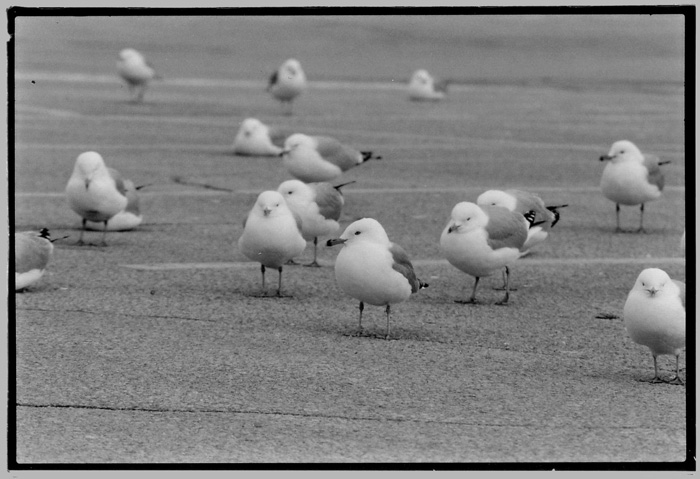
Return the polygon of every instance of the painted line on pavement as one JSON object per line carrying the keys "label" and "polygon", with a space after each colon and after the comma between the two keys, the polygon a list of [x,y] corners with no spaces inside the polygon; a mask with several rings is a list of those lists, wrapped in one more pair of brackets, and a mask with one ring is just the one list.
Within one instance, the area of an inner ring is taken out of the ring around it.
{"label": "painted line on pavement", "polygon": [[[639,264],[657,265],[674,264],[685,264],[685,258],[679,257],[665,257],[653,258],[542,258],[538,259],[532,258],[519,259],[518,264],[540,266],[582,266],[599,264],[610,265]],[[259,262],[213,262],[211,263],[160,263],[138,264],[120,264],[119,266],[131,269],[153,271],[169,271],[199,269],[246,269],[259,268]],[[419,259],[411,261],[414,266],[449,266],[448,260],[443,259]]]}

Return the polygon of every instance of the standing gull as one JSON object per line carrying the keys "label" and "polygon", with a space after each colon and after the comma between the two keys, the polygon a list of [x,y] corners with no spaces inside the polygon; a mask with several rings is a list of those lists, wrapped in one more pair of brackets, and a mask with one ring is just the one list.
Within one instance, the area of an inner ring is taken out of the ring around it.
{"label": "standing gull", "polygon": [[336,179],[344,172],[371,159],[381,159],[381,156],[373,156],[372,151],[359,151],[343,144],[333,138],[325,136],[312,136],[298,133],[290,136],[286,139],[282,153],[283,163],[291,175],[307,183],[316,182],[332,181]]}
{"label": "standing gull", "polygon": [[547,238],[552,227],[559,221],[560,217],[559,209],[569,205],[546,206],[543,200],[538,196],[532,193],[514,189],[504,190],[489,190],[481,194],[477,199],[478,206],[500,206],[506,208],[511,211],[525,215],[531,211],[535,213],[534,221],[528,232],[528,236],[526,241],[522,248],[522,256],[526,255],[532,247],[542,242]]}
{"label": "standing gull", "polygon": [[502,301],[495,303],[500,305],[507,304],[509,297],[508,287],[509,271],[508,265],[520,257],[522,247],[527,239],[528,223],[532,221],[533,214],[522,215],[497,206],[481,206],[468,202],[459,202],[452,210],[451,217],[441,235],[440,246],[444,255],[452,265],[475,278],[472,294],[468,301],[455,301],[461,303],[476,303],[476,289],[481,277],[488,276],[505,267],[505,295]]}
{"label": "standing gull", "polygon": [[616,204],[616,231],[620,233],[620,205],[640,205],[640,223],[637,232],[644,232],[643,223],[644,203],[658,199],[661,195],[664,185],[664,176],[659,166],[671,162],[667,161],[660,162],[658,157],[651,155],[643,155],[637,146],[626,140],[614,142],[608,154],[600,157],[600,161],[611,161],[605,166],[600,184],[603,195]]}
{"label": "standing gull", "polygon": [[53,254],[53,241],[47,228],[42,228],[38,233],[34,231],[18,232],[14,234],[15,246],[15,291],[22,290],[35,283],[42,277]]}
{"label": "standing gull", "polygon": [[126,82],[132,97],[133,102],[142,102],[146,90],[151,80],[161,78],[154,69],[145,59],[143,55],[134,49],[127,48],[120,51],[119,56],[119,60],[117,64],[118,72],[122,79]]}
{"label": "standing gull", "polygon": [[305,266],[320,266],[317,260],[317,251],[318,237],[333,234],[341,227],[338,222],[344,203],[344,198],[339,189],[350,183],[334,186],[327,182],[305,183],[299,180],[288,180],[280,184],[277,191],[284,196],[289,208],[301,218],[301,229],[304,239],[308,241],[313,240],[314,246],[314,260]]}
{"label": "standing gull", "polygon": [[288,108],[286,110],[287,115],[292,113],[292,101],[306,89],[307,85],[306,77],[299,61],[295,59],[287,59],[271,76],[266,90],[276,99]]}
{"label": "standing gull", "polygon": [[439,100],[444,98],[446,96],[448,81],[437,82],[427,70],[423,69],[419,69],[414,72],[411,78],[408,86],[409,98],[416,101],[425,100]]}
{"label": "standing gull", "polygon": [[279,275],[277,297],[282,297],[282,265],[294,257],[302,253],[306,246],[306,242],[301,233],[301,219],[290,210],[281,194],[276,191],[265,191],[259,194],[255,204],[248,215],[244,223],[244,230],[238,241],[238,247],[245,256],[254,261],[261,263],[262,281],[262,288],[260,296],[266,296],[265,285],[265,271],[266,267],[278,269]]}
{"label": "standing gull", "polygon": [[124,182],[116,170],[107,168],[101,155],[90,150],[78,156],[76,160],[74,170],[66,186],[66,194],[71,208],[82,217],[82,228],[78,242],[79,246],[83,244],[82,238],[87,221],[100,222],[104,225],[103,229],[102,244],[106,246],[106,233],[109,220],[121,211],[125,209],[128,203]]}
{"label": "standing gull", "polygon": [[659,377],[657,363],[657,355],[674,355],[676,359],[676,376],[668,382],[675,384],[684,384],[679,375],[679,357],[685,345],[685,324],[686,320],[685,299],[685,283],[671,279],[667,273],[657,268],[648,268],[641,272],[628,296],[623,310],[624,322],[627,331],[632,340],[637,343],[648,347],[651,351],[653,357],[655,374],[651,382],[667,382]]}
{"label": "standing gull", "polygon": [[286,137],[278,130],[268,126],[256,118],[247,118],[242,123],[234,140],[233,146],[235,154],[247,156],[279,156]]}
{"label": "standing gull", "polygon": [[335,265],[335,275],[337,283],[345,293],[360,301],[359,332],[362,332],[362,315],[365,303],[377,306],[386,306],[386,340],[390,336],[390,305],[407,300],[411,294],[428,286],[417,278],[408,255],[404,249],[390,241],[385,231],[379,222],[371,218],[364,218],[349,225],[339,238],[328,240],[327,247],[339,244],[344,245],[337,257]]}
{"label": "standing gull", "polygon": [[[132,230],[142,223],[143,219],[143,215],[140,211],[140,200],[137,191],[148,185],[135,186],[132,180],[124,179],[123,182],[127,199],[127,204],[125,208],[110,219],[106,227],[98,222],[88,220],[85,225],[86,229],[91,230],[124,231]],[[119,174],[115,169],[108,168],[113,177],[118,178]]]}

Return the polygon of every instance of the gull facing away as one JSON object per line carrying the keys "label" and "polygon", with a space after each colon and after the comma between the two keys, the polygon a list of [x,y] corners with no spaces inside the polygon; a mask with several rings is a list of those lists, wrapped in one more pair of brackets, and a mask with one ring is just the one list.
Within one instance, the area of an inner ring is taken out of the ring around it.
{"label": "gull facing away", "polygon": [[409,98],[416,101],[427,100],[439,100],[444,98],[447,92],[448,81],[437,82],[427,70],[423,69],[419,69],[414,72],[409,82],[408,88]]}
{"label": "gull facing away", "polygon": [[643,223],[644,203],[660,198],[664,185],[664,176],[659,167],[671,161],[659,161],[658,157],[651,155],[643,155],[637,146],[626,140],[614,142],[608,154],[600,157],[600,161],[609,161],[603,172],[600,185],[603,195],[616,204],[616,232],[621,232],[620,223],[620,205],[640,205],[640,220],[639,227],[635,232],[644,232]]}
{"label": "gull facing away", "polygon": [[234,140],[233,148],[236,155],[249,156],[278,156],[281,154],[283,145],[286,137],[282,132],[274,128],[269,127],[259,120],[255,118],[247,118],[242,123],[238,131]]}
{"label": "gull facing away", "polygon": [[359,334],[362,333],[362,315],[365,303],[377,306],[386,306],[386,340],[390,335],[390,305],[405,301],[414,293],[429,286],[417,278],[408,255],[404,249],[390,241],[384,229],[379,222],[371,218],[364,218],[349,225],[339,238],[328,240],[326,246],[343,245],[335,263],[335,277],[340,288],[347,294],[360,301],[359,310]]}
{"label": "gull facing away", "polygon": [[284,148],[281,154],[283,164],[292,176],[306,183],[315,182],[326,182],[335,180],[344,172],[371,159],[381,159],[381,156],[376,156],[370,151],[359,151],[343,144],[333,138],[325,136],[313,136],[297,133],[288,137],[285,141]]}
{"label": "gull facing away", "polygon": [[552,228],[560,220],[560,214],[558,209],[568,206],[567,204],[552,206],[546,206],[543,200],[538,196],[532,193],[520,190],[512,189],[507,190],[489,190],[481,194],[477,199],[478,206],[500,206],[524,215],[530,212],[534,212],[535,216],[534,221],[528,231],[528,236],[526,241],[522,248],[521,256],[528,254],[531,248],[545,240],[548,236]]}
{"label": "gull facing away", "polygon": [[244,223],[244,230],[238,241],[239,250],[248,258],[261,264],[262,282],[261,297],[266,297],[265,282],[265,273],[266,267],[277,269],[279,274],[277,297],[282,297],[282,266],[292,258],[302,253],[306,246],[306,242],[301,233],[301,219],[288,208],[283,196],[276,191],[264,191],[258,196],[254,206],[249,213]]}
{"label": "gull facing away", "polygon": [[117,214],[125,209],[128,203],[127,193],[124,181],[116,170],[108,168],[100,154],[93,151],[81,153],[77,158],[74,169],[66,187],[66,193],[70,207],[82,218],[82,228],[77,245],[84,244],[82,240],[87,221],[99,222],[103,223],[102,245],[106,246],[106,234],[109,221]]}
{"label": "gull facing away", "polygon": [[292,115],[292,101],[307,88],[307,82],[305,74],[299,61],[293,58],[287,60],[271,75],[266,89],[273,97],[281,102],[283,106],[286,106],[286,113]]}
{"label": "gull facing away", "polygon": [[49,262],[51,261],[53,253],[53,242],[56,241],[51,239],[48,228],[42,228],[39,232],[33,231],[18,232],[14,234],[15,246],[14,245],[15,255],[15,291],[23,290],[38,281],[44,274]]}
{"label": "gull facing away", "polygon": [[301,218],[301,229],[302,235],[307,242],[313,240],[314,248],[314,256],[313,261],[305,266],[319,267],[320,265],[317,261],[317,251],[318,237],[330,235],[336,232],[341,227],[338,223],[345,201],[340,189],[351,182],[335,186],[327,182],[305,183],[299,180],[288,180],[280,184],[277,191],[284,196],[289,208]]}
{"label": "gull facing away", "polygon": [[[623,311],[625,328],[633,341],[649,348],[653,357],[655,376],[650,382],[668,382],[674,384],[684,384],[679,375],[679,357],[685,345],[686,314],[685,301],[685,283],[676,280],[672,280],[666,272],[657,268],[648,268],[641,272],[627,298]],[[676,376],[669,381],[662,380],[658,372],[657,359],[658,355],[674,355],[676,359]]]}
{"label": "gull facing away", "polygon": [[131,48],[127,48],[120,51],[117,66],[118,72],[121,77],[127,84],[129,91],[132,96],[132,101],[136,103],[142,102],[146,90],[151,80],[161,78],[156,72],[154,68],[149,64],[141,53]]}
{"label": "gull facing away", "polygon": [[[105,229],[108,231],[129,231],[141,224],[143,220],[143,216],[140,210],[140,200],[137,192],[147,185],[135,186],[131,180],[123,179],[123,182],[127,199],[127,204],[125,208],[110,219],[106,226],[96,222],[88,220],[85,225],[86,229],[95,231]],[[116,170],[108,168],[112,176],[116,178],[120,176]]]}
{"label": "gull facing away", "polygon": [[451,217],[441,235],[440,242],[441,251],[451,265],[476,278],[471,296],[467,301],[456,300],[457,303],[476,303],[476,290],[480,279],[504,268],[505,296],[497,305],[505,305],[509,298],[508,280],[509,276],[509,265],[521,256],[521,250],[527,238],[529,223],[533,221],[534,214],[523,215],[498,206],[482,206],[469,202],[459,202],[452,210]]}

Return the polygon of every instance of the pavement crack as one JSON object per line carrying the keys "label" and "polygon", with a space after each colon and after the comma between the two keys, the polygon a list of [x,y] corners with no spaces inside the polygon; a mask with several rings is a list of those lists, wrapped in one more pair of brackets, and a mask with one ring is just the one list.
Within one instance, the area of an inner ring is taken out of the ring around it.
{"label": "pavement crack", "polygon": [[50,312],[81,313],[95,315],[113,314],[121,316],[144,318],[169,319],[179,319],[188,321],[211,322],[215,323],[219,321],[209,319],[188,317],[167,315],[141,314],[137,314],[120,312],[106,311],[95,311],[79,309],[64,309],[60,310],[56,309],[30,308],[15,308],[18,310],[27,311]]}

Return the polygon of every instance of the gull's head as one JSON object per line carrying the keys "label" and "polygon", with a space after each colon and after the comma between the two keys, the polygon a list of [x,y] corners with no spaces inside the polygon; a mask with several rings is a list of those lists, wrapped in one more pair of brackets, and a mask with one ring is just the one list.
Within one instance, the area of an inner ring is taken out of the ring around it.
{"label": "gull's head", "polygon": [[447,229],[447,233],[466,233],[485,226],[488,221],[488,216],[477,204],[469,202],[461,202],[453,207]]}
{"label": "gull's head", "polygon": [[246,137],[250,137],[254,135],[253,134],[264,126],[262,122],[255,118],[246,118],[241,124],[240,131],[239,135],[242,135]]}
{"label": "gull's head", "polygon": [[498,206],[503,207],[511,211],[515,211],[517,202],[516,198],[502,190],[488,190],[480,195],[477,199],[477,205],[482,206]]}
{"label": "gull's head", "polygon": [[122,49],[119,54],[120,59],[125,61],[130,60],[139,59],[143,56],[136,50],[131,48],[125,48],[127,49]]}
{"label": "gull's head", "polygon": [[637,146],[629,140],[621,140],[614,143],[607,155],[600,156],[600,161],[610,160],[615,163],[629,161],[636,161],[643,162],[643,155]]}
{"label": "gull's head", "polygon": [[297,133],[291,135],[286,139],[284,143],[284,147],[279,156],[283,156],[293,151],[301,148],[312,147],[314,146],[314,140],[310,136],[303,134]]}
{"label": "gull's head", "polygon": [[90,182],[98,172],[106,171],[106,166],[102,157],[99,153],[92,151],[86,152],[79,155],[76,160],[74,170],[74,174],[77,174],[81,178],[85,180],[86,190]]}
{"label": "gull's head", "polygon": [[655,268],[649,268],[642,271],[639,275],[634,285],[633,289],[641,292],[652,298],[662,294],[666,290],[670,288],[675,288],[675,285],[667,273],[661,269]]}
{"label": "gull's head", "polygon": [[288,211],[288,208],[282,195],[276,191],[269,190],[260,193],[256,201],[253,211],[254,211],[261,216],[266,217],[274,217]]}
{"label": "gull's head", "polygon": [[285,61],[281,67],[281,71],[284,76],[291,78],[303,77],[304,74],[300,62],[297,60],[292,58]]}
{"label": "gull's head", "polygon": [[339,238],[330,240],[326,243],[329,247],[338,244],[345,244],[350,245],[362,242],[368,242],[389,245],[390,241],[384,229],[378,221],[372,218],[364,218],[350,224]]}
{"label": "gull's head", "polygon": [[309,186],[300,180],[293,179],[285,181],[279,185],[277,191],[284,197],[286,202],[307,202],[312,200],[313,192]]}
{"label": "gull's head", "polygon": [[412,84],[414,84],[426,86],[432,83],[432,76],[426,71],[428,70],[420,69],[414,72],[411,81]]}

